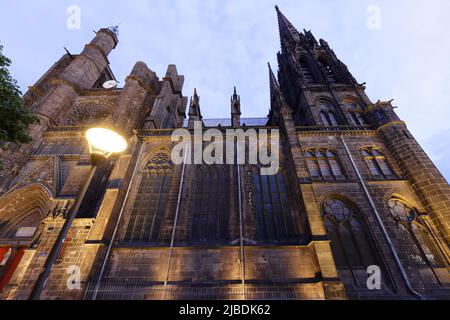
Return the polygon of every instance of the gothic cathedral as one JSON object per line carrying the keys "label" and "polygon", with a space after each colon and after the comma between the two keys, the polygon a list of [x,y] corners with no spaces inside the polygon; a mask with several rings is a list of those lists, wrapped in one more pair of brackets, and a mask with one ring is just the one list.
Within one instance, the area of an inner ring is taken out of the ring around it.
{"label": "gothic cathedral", "polygon": [[[137,62],[121,88],[103,85],[116,81],[107,57],[118,44],[117,29],[101,29],[79,55],[66,54],[24,95],[24,105],[40,117],[40,123],[31,127],[33,142],[27,145],[9,145],[0,154],[4,167],[0,175],[0,298],[14,300],[37,299],[131,299],[135,300],[216,299],[344,300],[349,299],[450,299],[450,186],[396,114],[391,101],[372,102],[365,93],[365,85],[358,83],[325,40],[317,40],[310,31],[299,32],[276,7],[282,49],[278,55],[279,69],[276,75],[269,66],[270,112],[267,118],[241,118],[240,98],[236,89],[231,98],[231,116],[229,120],[203,119],[197,91],[190,100],[182,94],[184,78],[174,65],[169,65],[165,76],[160,78],[143,62]],[[261,175],[259,165],[176,165],[171,158],[173,130],[181,128],[192,131],[196,122],[202,122],[203,129],[278,129],[280,142],[280,169],[275,176]],[[112,127],[127,138],[128,149],[105,160],[92,171],[94,165],[85,136],[86,130],[99,125]]]}

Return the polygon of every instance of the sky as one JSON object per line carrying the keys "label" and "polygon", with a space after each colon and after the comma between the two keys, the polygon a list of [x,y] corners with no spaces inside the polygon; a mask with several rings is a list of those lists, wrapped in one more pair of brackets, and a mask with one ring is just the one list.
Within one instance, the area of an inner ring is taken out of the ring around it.
{"label": "sky", "polygon": [[76,55],[95,36],[92,31],[120,23],[119,45],[109,57],[113,72],[122,84],[137,61],[143,61],[161,77],[165,75],[168,64],[176,64],[179,72],[187,77],[183,94],[190,97],[196,87],[201,98],[202,112],[205,118],[228,118],[230,114],[230,97],[235,85],[241,97],[243,117],[265,117],[269,112],[269,88],[267,62],[277,69],[276,55],[280,47],[275,7],[276,3],[298,30],[312,30],[315,36],[327,40],[338,56],[349,68],[358,81],[367,83],[367,92],[372,101],[393,99],[401,119],[406,121],[411,131],[447,178],[450,179],[450,138],[450,36],[450,0],[415,1],[405,0],[201,0],[99,0],[93,1],[16,0],[3,3],[0,24],[0,43],[5,46],[4,53],[14,61],[10,71],[24,91],[44,74],[46,70],[64,54],[64,47]]}

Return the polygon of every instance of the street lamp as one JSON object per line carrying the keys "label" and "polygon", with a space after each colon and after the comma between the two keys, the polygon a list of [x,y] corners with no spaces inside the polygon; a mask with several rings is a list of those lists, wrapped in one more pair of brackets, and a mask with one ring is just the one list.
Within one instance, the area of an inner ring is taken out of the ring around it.
{"label": "street lamp", "polygon": [[126,150],[127,146],[127,142],[122,136],[115,132],[111,130],[103,128],[91,128],[86,133],[86,138],[89,144],[89,149],[91,156],[93,164],[100,162],[109,157],[115,153],[120,153]]}
{"label": "street lamp", "polygon": [[89,175],[80,193],[69,214],[47,259],[42,272],[39,276],[30,296],[30,300],[39,300],[43,289],[48,279],[50,273],[56,261],[60,254],[69,230],[71,227],[73,222],[77,215],[83,200],[95,174],[97,167],[112,155],[124,152],[127,148],[127,141],[119,134],[109,129],[103,128],[92,128],[87,131],[85,136],[88,142],[92,165]]}

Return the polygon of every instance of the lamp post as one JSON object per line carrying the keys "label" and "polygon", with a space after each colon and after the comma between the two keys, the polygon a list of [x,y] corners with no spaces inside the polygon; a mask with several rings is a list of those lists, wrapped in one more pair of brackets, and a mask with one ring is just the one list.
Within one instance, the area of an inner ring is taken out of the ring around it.
{"label": "lamp post", "polygon": [[76,201],[71,209],[69,214],[47,259],[44,265],[44,269],[39,276],[33,289],[30,296],[30,300],[39,300],[46,283],[56,261],[60,254],[68,233],[77,215],[83,200],[95,174],[97,167],[104,161],[112,155],[125,151],[127,147],[127,142],[121,135],[111,130],[103,128],[94,128],[88,130],[86,133],[86,138],[89,144],[89,151],[91,156],[92,164],[88,177]]}

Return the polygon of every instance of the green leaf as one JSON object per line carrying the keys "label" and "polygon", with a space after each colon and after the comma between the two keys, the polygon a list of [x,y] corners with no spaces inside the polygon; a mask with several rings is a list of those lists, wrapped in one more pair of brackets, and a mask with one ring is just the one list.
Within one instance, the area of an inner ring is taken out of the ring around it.
{"label": "green leaf", "polygon": [[39,118],[30,111],[25,109],[22,104],[22,94],[17,84],[16,80],[12,78],[8,69],[11,64],[11,60],[3,55],[3,46],[0,44],[0,145],[3,145],[8,142],[20,144],[30,142],[31,138],[28,132],[29,126],[39,122]]}

